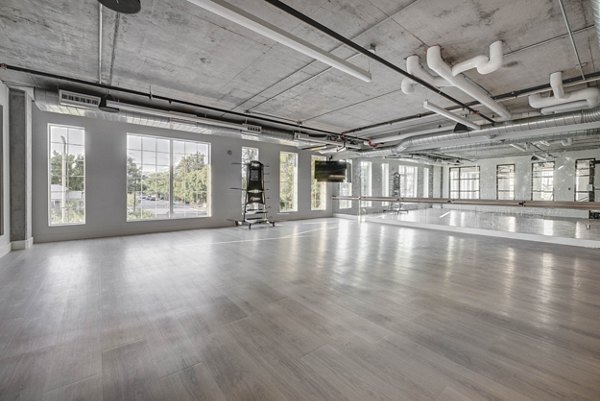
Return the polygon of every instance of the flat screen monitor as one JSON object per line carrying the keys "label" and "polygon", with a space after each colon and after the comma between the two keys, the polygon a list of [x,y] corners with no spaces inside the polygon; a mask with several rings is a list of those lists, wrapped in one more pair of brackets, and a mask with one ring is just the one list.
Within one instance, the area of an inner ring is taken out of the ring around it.
{"label": "flat screen monitor", "polygon": [[324,182],[343,182],[346,180],[346,176],[347,162],[343,161],[320,161],[316,160],[315,163],[315,172],[314,177],[317,181]]}

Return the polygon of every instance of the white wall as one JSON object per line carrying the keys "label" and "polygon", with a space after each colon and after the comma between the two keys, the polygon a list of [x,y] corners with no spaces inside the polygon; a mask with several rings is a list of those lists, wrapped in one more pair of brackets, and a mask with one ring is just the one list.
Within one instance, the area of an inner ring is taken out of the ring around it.
{"label": "white wall", "polygon": [[[261,161],[269,166],[266,178],[271,216],[278,221],[332,216],[332,207],[329,199],[326,211],[311,211],[310,178],[311,153],[300,151],[294,147],[226,137],[203,135],[108,121],[43,112],[34,107],[33,122],[33,233],[36,242],[41,242],[166,231],[173,230],[214,227],[234,226],[228,219],[239,219],[241,212],[241,191],[228,189],[241,186],[241,165],[232,163],[240,163],[242,145],[259,148]],[[211,196],[212,212],[211,217],[201,218],[135,222],[126,222],[126,137],[127,133],[135,133],[211,142]],[[51,123],[85,127],[86,133],[86,224],[77,226],[48,227],[47,127]],[[280,214],[278,201],[279,187],[279,153],[282,149],[299,153],[298,192],[298,212]],[[331,194],[331,186],[328,186],[328,199]]]}
{"label": "white wall", "polygon": [[[532,170],[531,153],[524,156],[484,159],[472,164],[480,167],[480,199],[496,199],[496,166],[500,164],[515,164],[515,200],[531,200],[531,180]],[[554,201],[574,201],[575,187],[575,164],[577,159],[594,158],[600,161],[600,149],[593,150],[552,152],[557,156],[555,160],[554,183]],[[557,216],[583,218],[587,216],[588,211],[572,211],[564,209],[536,209],[507,207],[500,209],[496,207],[461,205],[444,205],[445,208],[510,212],[518,212],[536,214],[545,214]],[[449,166],[444,166],[443,171],[442,197],[449,197]],[[600,200],[600,183],[597,178],[596,185],[596,201]],[[436,168],[434,180],[439,181],[440,170]],[[596,177],[600,176],[597,172]]]}
{"label": "white wall", "polygon": [[[524,156],[485,159],[481,160],[471,165],[480,166],[480,199],[496,199],[496,166],[500,164],[515,164],[515,196],[517,200],[531,200],[531,177],[532,169],[531,154]],[[566,151],[552,153],[557,156],[555,160],[554,183],[555,192],[554,193],[554,201],[574,201],[575,185],[575,163],[577,159],[594,158],[600,161],[600,149],[590,150],[570,152]],[[449,197],[449,167],[445,165],[443,176],[443,197]],[[600,189],[597,184],[596,189]],[[600,195],[597,190],[597,195]]]}
{"label": "white wall", "polygon": [[10,251],[10,214],[9,205],[10,201],[9,172],[9,144],[8,140],[9,130],[9,112],[8,89],[0,80],[0,106],[2,106],[2,129],[0,130],[2,137],[0,138],[3,142],[3,153],[1,156],[2,169],[1,169],[3,176],[1,181],[3,186],[3,200],[2,204],[4,209],[3,214],[4,217],[2,235],[0,235],[0,257]]}

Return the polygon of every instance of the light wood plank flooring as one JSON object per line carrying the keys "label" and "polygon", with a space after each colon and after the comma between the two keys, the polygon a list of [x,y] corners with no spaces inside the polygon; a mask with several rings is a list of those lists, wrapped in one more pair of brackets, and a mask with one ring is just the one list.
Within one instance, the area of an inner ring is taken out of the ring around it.
{"label": "light wood plank flooring", "polygon": [[459,401],[494,400],[600,400],[600,251],[441,233],[335,219],[281,223],[277,228],[228,228],[37,245],[31,250],[11,253],[0,260],[0,400],[58,400],[63,401],[168,400],[361,400]]}

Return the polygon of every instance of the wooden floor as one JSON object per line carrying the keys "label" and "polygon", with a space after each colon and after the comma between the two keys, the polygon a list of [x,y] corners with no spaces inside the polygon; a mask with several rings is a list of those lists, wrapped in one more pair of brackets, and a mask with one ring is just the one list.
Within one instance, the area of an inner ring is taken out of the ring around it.
{"label": "wooden floor", "polygon": [[330,219],[280,224],[278,228],[232,228],[37,245],[30,251],[13,252],[0,260],[0,400],[147,400],[313,400],[451,400],[600,400],[600,251],[464,236],[342,220]]}

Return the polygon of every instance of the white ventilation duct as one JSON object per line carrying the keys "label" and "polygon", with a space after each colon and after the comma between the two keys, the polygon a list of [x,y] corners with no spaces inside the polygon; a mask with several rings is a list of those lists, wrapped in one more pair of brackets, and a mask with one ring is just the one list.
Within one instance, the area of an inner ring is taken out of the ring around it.
{"label": "white ventilation duct", "polygon": [[[433,76],[423,69],[420,63],[419,56],[413,55],[406,58],[406,64],[407,72],[419,78],[433,86],[438,87],[450,87],[452,85],[442,78]],[[409,78],[403,78],[401,85],[401,89],[404,94],[410,94],[414,93],[414,88],[417,83]]]}
{"label": "white ventilation duct", "polygon": [[596,109],[564,114],[556,116],[541,116],[519,120],[515,123],[508,123],[498,126],[489,126],[476,131],[425,135],[417,137],[412,137],[401,141],[398,145],[372,151],[365,150],[361,154],[366,157],[381,157],[397,155],[407,150],[412,151],[419,151],[438,148],[445,145],[444,142],[448,142],[464,140],[476,140],[485,136],[489,138],[508,137],[519,137],[519,143],[528,138],[535,138],[539,140],[547,139],[554,135],[567,134],[571,131],[571,136],[576,136],[573,134],[600,128],[600,108]]}
{"label": "white ventilation duct", "polygon": [[600,90],[597,88],[587,88],[575,91],[569,93],[565,93],[562,78],[562,73],[561,71],[550,74],[550,84],[554,95],[545,97],[540,94],[534,94],[529,96],[529,102],[530,106],[537,109],[541,109],[542,114],[549,114],[559,112],[571,111],[579,109],[597,107],[600,103]]}
{"label": "white ventilation duct", "polygon": [[443,78],[449,83],[461,90],[498,115],[504,119],[509,120],[511,115],[507,108],[492,99],[486,92],[476,85],[468,81],[461,75],[454,76],[450,67],[443,59],[441,55],[441,50],[440,46],[431,46],[427,52],[427,63],[429,68]]}
{"label": "white ventilation duct", "polygon": [[[139,125],[180,131],[191,132],[208,135],[213,135],[247,139],[295,146],[296,144],[293,133],[286,131],[265,127],[260,134],[249,131],[242,131],[237,127],[233,125],[229,128],[222,126],[209,125],[194,121],[187,117],[178,118],[176,114],[160,115],[127,111],[113,112],[113,113],[102,111],[96,107],[86,106],[88,107],[61,104],[61,100],[56,92],[35,88],[35,104],[40,110],[54,113],[78,116]],[[220,123],[221,121],[213,120]]]}
{"label": "white ventilation duct", "polygon": [[489,57],[484,55],[480,55],[456,64],[452,68],[452,75],[456,76],[466,71],[476,68],[479,74],[489,74],[496,71],[502,67],[503,59],[503,45],[502,41],[496,41],[491,44],[489,48],[490,53]]}
{"label": "white ventilation duct", "polygon": [[[500,147],[503,146],[510,146],[523,152],[529,151],[528,149],[520,144],[524,142],[525,138],[506,139],[496,139],[477,143],[452,146],[444,146],[440,147],[435,151],[444,152],[458,152],[479,149]],[[592,138],[590,137],[600,138],[600,129],[594,130],[586,130],[561,133],[557,133],[550,135],[531,136],[525,139],[529,141],[534,142],[541,138],[546,140],[559,141],[564,146],[569,146],[573,144],[573,138]]]}

